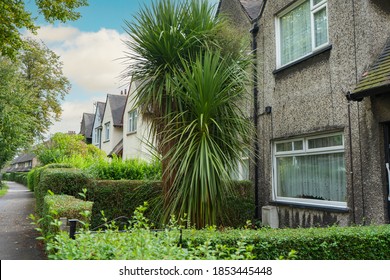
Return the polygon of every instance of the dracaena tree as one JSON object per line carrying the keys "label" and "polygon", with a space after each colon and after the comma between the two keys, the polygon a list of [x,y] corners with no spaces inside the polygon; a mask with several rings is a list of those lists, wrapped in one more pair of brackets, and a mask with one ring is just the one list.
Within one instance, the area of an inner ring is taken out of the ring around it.
{"label": "dracaena tree", "polygon": [[229,34],[226,21],[221,17],[216,17],[214,7],[206,0],[187,0],[183,1],[159,0],[148,7],[144,7],[136,16],[134,22],[126,22],[129,38],[126,43],[128,47],[127,58],[128,65],[123,77],[130,77],[140,83],[134,97],[140,112],[151,124],[151,135],[156,142],[157,149],[161,155],[163,171],[164,216],[167,221],[172,214],[181,217],[188,214],[191,223],[199,227],[216,224],[218,215],[223,208],[223,203],[230,191],[230,174],[240,157],[240,152],[247,148],[248,138],[251,134],[249,122],[237,102],[241,101],[246,97],[245,86],[247,79],[246,70],[248,66],[249,56],[238,38]]}

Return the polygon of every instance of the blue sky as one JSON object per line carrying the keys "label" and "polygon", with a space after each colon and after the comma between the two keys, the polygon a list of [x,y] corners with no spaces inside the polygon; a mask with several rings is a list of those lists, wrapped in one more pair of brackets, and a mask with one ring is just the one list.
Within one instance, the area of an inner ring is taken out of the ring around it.
{"label": "blue sky", "polygon": [[[47,46],[58,54],[63,64],[63,71],[72,84],[72,88],[62,104],[63,111],[61,121],[54,123],[49,133],[73,131],[79,132],[83,112],[94,113],[94,103],[98,101],[105,101],[107,93],[118,94],[127,87],[119,77],[125,67],[119,60],[124,57],[125,46],[123,42],[129,36],[124,32],[125,21],[131,21],[141,7],[150,5],[153,0],[89,0],[89,6],[78,9],[82,16],[78,21],[50,25],[44,21],[42,17],[38,17],[37,23],[41,26],[36,37],[44,42]],[[35,5],[34,0],[26,0],[26,4],[29,10],[33,12],[33,16],[38,16]],[[209,1],[217,4],[218,0],[213,0]]]}

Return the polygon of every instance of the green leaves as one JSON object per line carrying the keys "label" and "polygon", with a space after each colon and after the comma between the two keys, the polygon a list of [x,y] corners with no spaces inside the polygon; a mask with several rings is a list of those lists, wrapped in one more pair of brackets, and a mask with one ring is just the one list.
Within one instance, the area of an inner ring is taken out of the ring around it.
{"label": "green leaves", "polygon": [[219,51],[199,55],[187,65],[184,65],[184,70],[176,73],[174,84],[176,96],[182,101],[183,107],[187,109],[171,120],[167,128],[168,134],[167,141],[173,141],[178,144],[166,154],[170,159],[167,171],[170,176],[176,176],[173,185],[169,192],[170,201],[165,215],[177,214],[180,218],[187,212],[190,222],[200,227],[217,224],[217,217],[221,215],[227,197],[232,196],[231,181],[231,175],[235,171],[237,162],[240,158],[240,154],[249,146],[247,136],[252,134],[251,127],[243,112],[238,106],[238,101],[245,98],[245,72],[233,61],[228,58],[222,58]]}
{"label": "green leaves", "polygon": [[220,16],[215,17],[213,7],[205,0],[189,0],[185,1],[159,0],[149,8],[145,7],[138,14],[135,21],[126,23],[130,39],[126,42],[129,49],[127,56],[128,66],[124,74],[125,78],[131,78],[139,83],[135,97],[136,103],[142,115],[150,121],[152,128],[151,134],[156,139],[158,151],[162,154],[165,223],[173,213],[180,218],[187,214],[191,222],[200,227],[217,224],[217,217],[222,211],[224,202],[231,192],[230,177],[243,150],[248,147],[249,138],[252,134],[249,123],[239,105],[246,97],[245,87],[248,80],[246,72],[250,58],[243,49],[239,36],[226,38],[219,33],[229,34],[226,21]]}
{"label": "green leaves", "polygon": [[57,20],[62,22],[71,21],[77,20],[81,15],[79,12],[75,11],[77,8],[88,5],[88,0],[36,0],[36,4],[45,18],[49,23],[53,23]]}
{"label": "green leaves", "polygon": [[[24,1],[18,0],[0,0],[0,54],[14,60],[19,52],[26,44],[22,37],[20,32],[24,28],[35,34],[39,27],[35,23],[35,18],[33,18],[30,12],[25,9]],[[79,18],[81,14],[74,10],[80,7],[88,5],[87,0],[36,0],[36,2],[38,9],[49,23],[52,23],[57,20],[64,22],[70,20],[75,20]]]}

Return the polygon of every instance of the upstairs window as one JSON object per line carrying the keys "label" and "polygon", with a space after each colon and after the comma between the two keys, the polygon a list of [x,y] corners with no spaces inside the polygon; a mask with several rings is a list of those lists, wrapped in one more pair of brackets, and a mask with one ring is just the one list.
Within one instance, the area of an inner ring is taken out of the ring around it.
{"label": "upstairs window", "polygon": [[281,67],[298,60],[328,45],[328,19],[327,0],[306,0],[304,1],[300,1],[279,14],[276,19],[277,53],[277,68]]}
{"label": "upstairs window", "polygon": [[137,110],[133,110],[128,112],[128,131],[129,133],[136,132],[137,130],[137,121],[138,119]]}
{"label": "upstairs window", "polygon": [[105,141],[109,141],[110,139],[110,122],[106,122],[108,123],[105,123],[104,127],[105,135]]}

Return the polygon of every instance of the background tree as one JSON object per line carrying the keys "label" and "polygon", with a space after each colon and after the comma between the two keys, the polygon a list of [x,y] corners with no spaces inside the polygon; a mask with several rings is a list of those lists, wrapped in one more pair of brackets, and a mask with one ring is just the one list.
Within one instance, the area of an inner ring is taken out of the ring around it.
{"label": "background tree", "polygon": [[17,153],[18,149],[27,147],[32,145],[35,137],[42,136],[48,129],[54,119],[58,119],[61,113],[61,108],[60,103],[63,98],[70,90],[70,83],[64,76],[62,72],[62,64],[56,54],[43,45],[31,40],[27,40],[28,44],[21,53],[17,55],[14,61],[4,57],[0,57],[0,127],[0,168]]}
{"label": "background tree", "polygon": [[7,161],[13,158],[18,149],[26,147],[31,143],[36,134],[34,128],[39,126],[38,120],[35,118],[36,112],[34,108],[35,106],[35,101],[28,87],[26,80],[22,78],[18,72],[18,68],[15,64],[4,58],[0,58],[0,148],[0,169],[4,166]]}
{"label": "background tree", "polygon": [[[186,213],[190,215],[191,222],[199,227],[216,223],[217,214],[221,212],[223,202],[230,190],[229,175],[233,164],[240,160],[240,152],[248,147],[247,137],[250,133],[250,126],[244,114],[234,102],[245,98],[245,70],[248,65],[249,58],[239,37],[228,36],[227,22],[221,17],[215,17],[214,8],[205,0],[191,0],[185,1],[161,0],[149,7],[144,7],[136,17],[134,22],[127,22],[129,38],[127,43],[129,50],[127,57],[129,65],[123,77],[131,77],[141,83],[135,98],[142,115],[150,120],[152,128],[152,136],[157,142],[157,148],[162,156],[164,202],[165,218],[168,219],[171,214],[182,216]],[[204,66],[208,68],[207,73],[199,70]],[[214,68],[220,64],[222,68]],[[219,79],[215,79],[219,72]]]}
{"label": "background tree", "polygon": [[[35,34],[39,27],[35,23],[31,13],[25,9],[24,0],[0,0],[0,53],[4,56],[14,59],[25,43],[21,34],[21,30],[24,28]],[[37,0],[35,1],[39,11],[50,24],[57,20],[64,22],[77,19],[81,16],[79,12],[75,11],[78,7],[89,5],[87,0]]]}
{"label": "background tree", "polygon": [[43,165],[54,163],[62,163],[66,162],[76,156],[86,159],[86,158],[105,159],[106,155],[99,149],[95,146],[90,144],[86,144],[84,140],[84,136],[80,135],[72,134],[60,133],[56,133],[50,140],[38,145],[35,151],[39,161]]}
{"label": "background tree", "polygon": [[69,81],[64,75],[62,70],[63,64],[58,55],[49,49],[43,44],[31,39],[26,39],[27,44],[17,57],[20,62],[20,69],[21,75],[28,85],[36,103],[36,118],[38,118],[40,124],[37,128],[37,132],[44,133],[52,123],[53,120],[58,121],[60,118],[62,110],[60,102],[64,99],[65,95],[70,91],[71,85]]}

